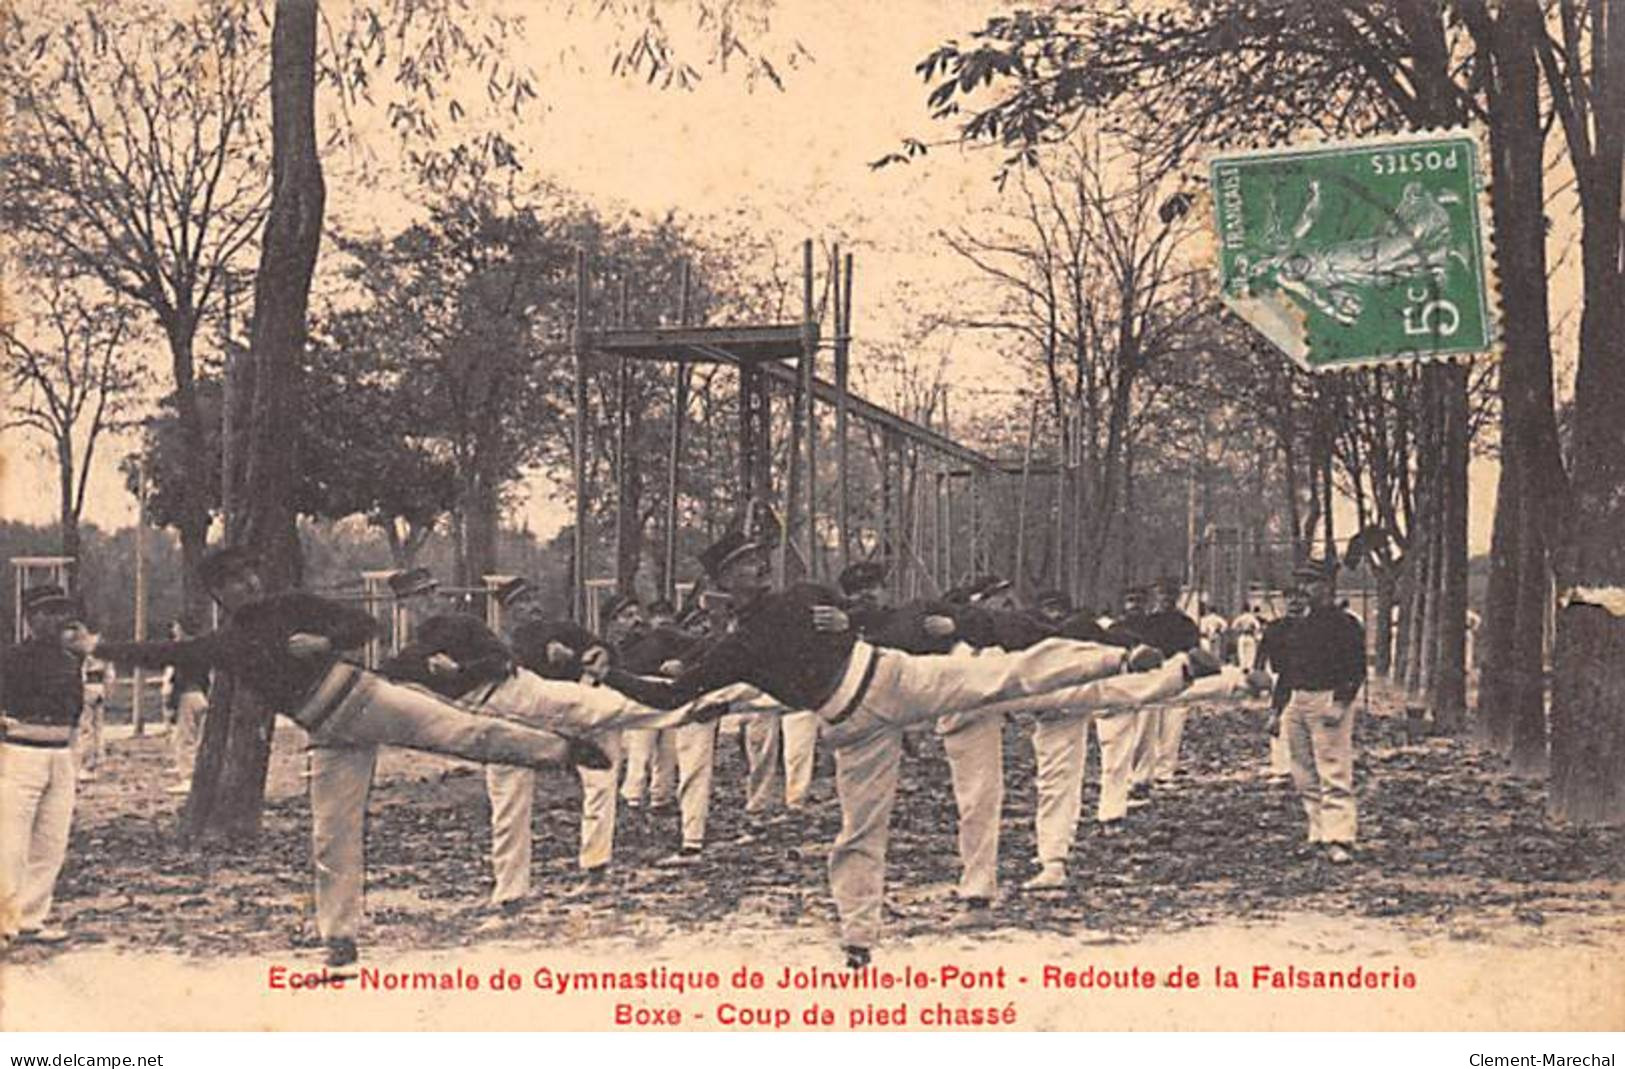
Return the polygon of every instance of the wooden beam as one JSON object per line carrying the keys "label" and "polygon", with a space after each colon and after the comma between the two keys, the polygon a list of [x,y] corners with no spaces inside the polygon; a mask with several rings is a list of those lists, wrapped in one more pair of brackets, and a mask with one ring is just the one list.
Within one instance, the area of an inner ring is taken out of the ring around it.
{"label": "wooden beam", "polygon": [[[676,606],[677,534],[682,454],[687,412],[690,371],[687,361],[679,358],[674,369],[675,377],[667,476],[668,492],[664,551],[665,569],[664,597]],[[679,306],[679,323],[686,326],[689,318],[691,277],[691,263],[685,259],[682,264]]]}
{"label": "wooden beam", "polygon": [[622,328],[587,332],[582,342],[587,349],[635,358],[668,360],[674,353],[683,353],[690,359],[703,356],[703,349],[720,350],[737,360],[794,359],[803,351],[803,323],[758,326],[695,326],[683,325],[653,328]]}
{"label": "wooden beam", "polygon": [[801,363],[796,402],[800,411],[800,421],[806,436],[805,471],[804,541],[806,577],[811,580],[819,579],[819,557],[816,544],[817,502],[817,442],[816,407],[812,393],[818,347],[818,333],[814,309],[813,282],[813,244],[810,239],[804,242],[804,302]]}

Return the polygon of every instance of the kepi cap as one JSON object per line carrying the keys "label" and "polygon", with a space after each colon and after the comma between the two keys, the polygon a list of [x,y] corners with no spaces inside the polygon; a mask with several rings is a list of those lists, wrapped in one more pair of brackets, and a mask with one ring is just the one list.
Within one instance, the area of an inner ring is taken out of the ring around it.
{"label": "kepi cap", "polygon": [[200,578],[207,588],[216,588],[229,575],[237,574],[245,570],[256,568],[262,563],[258,552],[243,546],[223,546],[210,551],[204,558],[199,569]]}
{"label": "kepi cap", "polygon": [[883,585],[888,573],[888,567],[884,562],[871,560],[852,563],[841,572],[838,582],[842,592],[850,596],[859,591]]}
{"label": "kepi cap", "polygon": [[439,583],[428,569],[420,567],[398,572],[390,576],[387,582],[394,596],[399,599],[433,592],[438,589]]}
{"label": "kepi cap", "polygon": [[77,600],[69,596],[61,586],[56,584],[42,584],[28,588],[23,592],[21,600],[22,609],[25,615],[43,611],[78,611],[79,606]]}

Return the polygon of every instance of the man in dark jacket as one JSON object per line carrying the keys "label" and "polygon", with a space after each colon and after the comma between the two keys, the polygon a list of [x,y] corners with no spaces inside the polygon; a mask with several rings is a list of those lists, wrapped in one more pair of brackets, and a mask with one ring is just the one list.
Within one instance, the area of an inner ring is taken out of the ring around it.
{"label": "man in dark jacket", "polygon": [[30,637],[6,650],[0,661],[0,946],[15,940],[56,944],[69,938],[65,930],[45,924],[53,902],[55,883],[67,855],[78,774],[72,743],[83,709],[82,663],[91,642],[80,607],[59,585],[47,584],[29,588],[22,593],[22,608]]}
{"label": "man in dark jacket", "polygon": [[1335,562],[1310,560],[1294,570],[1293,613],[1271,637],[1270,662],[1277,674],[1272,699],[1271,733],[1281,720],[1290,753],[1293,781],[1306,812],[1308,843],[1321,849],[1330,862],[1341,865],[1352,860],[1357,828],[1353,775],[1354,699],[1365,682],[1366,665],[1365,636],[1361,623],[1335,605]]}
{"label": "man in dark jacket", "polygon": [[[640,675],[657,674],[664,663],[679,657],[692,643],[692,639],[672,626],[669,602],[658,601],[646,610],[634,595],[619,595],[605,608],[605,637],[613,644],[615,660],[625,669]],[[670,808],[675,800],[677,775],[675,740],[672,731],[636,729],[624,733],[625,760],[620,789],[620,801],[635,811],[645,806],[657,810]]]}
{"label": "man in dark jacket", "polygon": [[[1184,705],[1149,708],[1142,713],[1144,720],[1138,731],[1134,756],[1132,797],[1142,801],[1150,798],[1152,784],[1168,787],[1174,783],[1178,768],[1179,751],[1188,710]],[[1195,621],[1177,607],[1182,583],[1171,577],[1164,577],[1154,585],[1152,610],[1126,626],[1168,657],[1200,648],[1200,634]]]}

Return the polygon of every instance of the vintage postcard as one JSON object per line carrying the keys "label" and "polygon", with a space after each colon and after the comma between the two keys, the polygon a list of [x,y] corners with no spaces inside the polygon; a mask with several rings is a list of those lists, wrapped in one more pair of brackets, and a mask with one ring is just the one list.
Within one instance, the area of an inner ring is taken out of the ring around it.
{"label": "vintage postcard", "polygon": [[17,0],[1,14],[0,554],[7,562],[0,763],[0,1027],[8,1031],[984,1032],[989,1031],[1616,1031],[1625,1026],[1625,852],[1619,598],[1616,363],[1618,195],[1622,124],[1607,4],[1105,2],[1024,8],[991,0],[609,2],[233,0],[118,5]]}

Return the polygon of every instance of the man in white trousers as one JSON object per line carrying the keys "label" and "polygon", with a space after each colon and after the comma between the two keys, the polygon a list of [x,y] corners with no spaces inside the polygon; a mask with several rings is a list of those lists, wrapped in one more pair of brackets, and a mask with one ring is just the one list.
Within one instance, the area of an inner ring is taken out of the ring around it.
{"label": "man in white trousers", "polygon": [[1263,629],[1263,623],[1251,604],[1247,604],[1231,621],[1229,626],[1231,631],[1236,637],[1237,663],[1244,672],[1251,672],[1257,667],[1259,642]]}
{"label": "man in white trousers", "polygon": [[394,683],[344,660],[343,652],[359,650],[378,630],[370,613],[296,590],[267,593],[256,553],[243,547],[227,546],[208,553],[200,570],[205,587],[226,612],[230,622],[211,634],[180,642],[98,643],[91,648],[110,661],[158,669],[166,667],[213,668],[233,673],[242,685],[257,692],[268,707],[289,715],[309,733],[313,748],[311,796],[316,918],[330,967],[348,966],[358,960],[357,933],[362,917],[365,807],[377,745],[398,745],[470,760],[549,767],[571,764],[608,764],[603,751],[521,723],[477,716],[434,694]]}
{"label": "man in white trousers", "polygon": [[[646,610],[634,595],[617,595],[604,610],[604,637],[612,646],[617,664],[636,674],[658,674],[661,664],[682,654],[694,641],[674,628],[670,604],[662,599],[652,603]],[[619,800],[630,809],[666,810],[675,803],[677,780],[676,741],[672,733],[639,729],[626,731],[622,740],[625,756]]]}
{"label": "man in white trousers", "polygon": [[1357,818],[1353,779],[1354,699],[1366,678],[1364,627],[1335,604],[1335,561],[1309,560],[1294,570],[1293,613],[1271,637],[1270,659],[1277,672],[1272,703],[1272,732],[1279,720],[1288,743],[1293,782],[1307,817],[1307,842],[1334,865],[1353,861]]}
{"label": "man in white trousers", "polygon": [[83,657],[88,643],[81,607],[59,585],[49,584],[27,588],[22,595],[22,609],[29,632],[29,638],[5,650],[0,662],[0,947],[13,941],[59,943],[70,938],[67,930],[47,924],[54,898],[54,887],[67,855],[77,788],[77,761],[72,745],[84,707]]}

